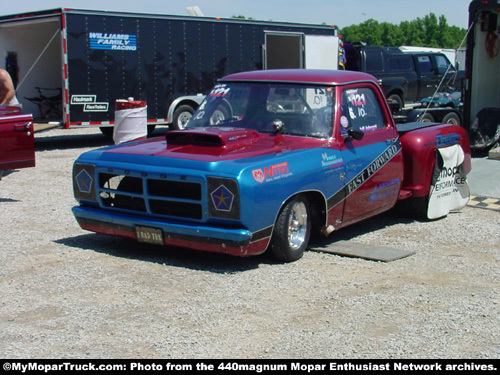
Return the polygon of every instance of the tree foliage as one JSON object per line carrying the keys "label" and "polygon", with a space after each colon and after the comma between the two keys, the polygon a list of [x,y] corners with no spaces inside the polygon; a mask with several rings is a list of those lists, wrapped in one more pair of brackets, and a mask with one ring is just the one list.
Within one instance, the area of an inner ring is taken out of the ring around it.
{"label": "tree foliage", "polygon": [[368,45],[377,46],[393,47],[406,46],[416,46],[442,48],[458,48],[462,42],[466,34],[467,30],[456,26],[449,26],[444,15],[442,15],[438,18],[433,12],[423,18],[418,18],[412,21],[404,21],[397,25],[392,24],[385,22],[381,23],[373,19],[369,19],[361,24],[348,26],[339,30],[339,33],[345,42],[363,42]]}

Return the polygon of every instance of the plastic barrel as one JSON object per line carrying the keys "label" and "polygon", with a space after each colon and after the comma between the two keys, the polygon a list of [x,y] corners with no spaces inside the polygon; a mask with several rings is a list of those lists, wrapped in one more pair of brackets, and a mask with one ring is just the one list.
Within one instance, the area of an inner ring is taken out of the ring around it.
{"label": "plastic barrel", "polygon": [[134,100],[130,98],[128,99],[117,99],[115,105],[115,119],[113,137],[115,144],[119,144],[136,140],[145,139],[147,136],[147,108],[146,101]]}

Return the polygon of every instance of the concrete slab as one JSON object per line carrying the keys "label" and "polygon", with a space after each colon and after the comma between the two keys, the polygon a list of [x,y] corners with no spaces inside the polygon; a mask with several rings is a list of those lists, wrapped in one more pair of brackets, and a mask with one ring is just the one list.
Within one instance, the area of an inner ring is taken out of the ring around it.
{"label": "concrete slab", "polygon": [[500,159],[490,159],[486,157],[476,158],[472,158],[472,168],[467,177],[471,195],[472,196],[495,198],[500,198]]}
{"label": "concrete slab", "polygon": [[385,262],[389,262],[407,257],[415,254],[415,252],[382,246],[375,246],[347,241],[338,241],[333,243],[327,243],[314,245],[309,248],[310,251],[324,252],[347,257],[355,257],[369,260]]}

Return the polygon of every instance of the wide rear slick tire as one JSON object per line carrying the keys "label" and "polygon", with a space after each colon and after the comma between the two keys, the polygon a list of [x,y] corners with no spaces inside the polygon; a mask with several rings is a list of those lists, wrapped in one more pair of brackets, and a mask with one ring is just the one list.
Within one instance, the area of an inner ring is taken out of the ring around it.
{"label": "wide rear slick tire", "polygon": [[292,262],[300,259],[307,248],[311,232],[311,217],[309,201],[305,195],[297,195],[285,204],[277,218],[271,240],[270,249],[272,256],[280,261],[287,262]]}

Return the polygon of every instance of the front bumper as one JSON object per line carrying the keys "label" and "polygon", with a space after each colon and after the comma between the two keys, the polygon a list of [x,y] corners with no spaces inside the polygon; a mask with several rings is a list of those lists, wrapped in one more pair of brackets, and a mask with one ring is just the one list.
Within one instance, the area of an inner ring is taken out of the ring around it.
{"label": "front bumper", "polygon": [[137,235],[137,227],[153,228],[161,231],[163,244],[169,246],[178,246],[196,250],[223,253],[238,256],[246,256],[257,255],[265,251],[269,242],[272,228],[267,228],[257,233],[253,233],[244,229],[226,228],[200,225],[178,222],[167,222],[152,218],[106,211],[94,208],[82,206],[75,206],[72,210],[75,217],[81,228],[87,230],[98,233],[128,238],[140,241]]}

